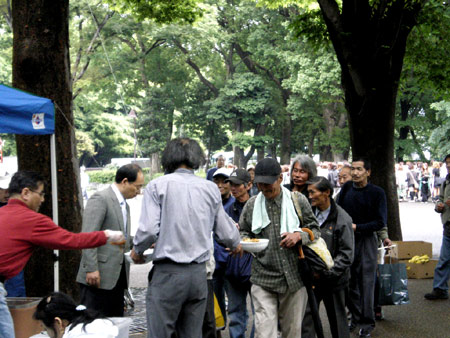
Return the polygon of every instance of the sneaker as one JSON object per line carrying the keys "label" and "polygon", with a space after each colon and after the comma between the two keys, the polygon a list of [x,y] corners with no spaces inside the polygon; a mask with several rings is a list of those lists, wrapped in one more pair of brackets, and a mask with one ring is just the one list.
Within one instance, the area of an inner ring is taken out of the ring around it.
{"label": "sneaker", "polygon": [[364,337],[371,337],[371,331],[373,330],[364,329],[360,329],[359,333],[359,337],[361,338]]}
{"label": "sneaker", "polygon": [[436,288],[430,293],[428,293],[424,295],[425,298],[429,300],[446,299],[450,298],[449,297],[448,292],[444,290]]}

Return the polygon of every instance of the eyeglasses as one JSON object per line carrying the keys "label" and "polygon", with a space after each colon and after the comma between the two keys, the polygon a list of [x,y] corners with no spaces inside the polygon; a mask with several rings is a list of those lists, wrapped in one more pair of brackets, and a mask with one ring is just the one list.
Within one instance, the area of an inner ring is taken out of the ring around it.
{"label": "eyeglasses", "polygon": [[35,193],[39,194],[41,198],[44,198],[45,196],[45,192],[42,191],[40,192],[30,189],[29,188],[30,191]]}

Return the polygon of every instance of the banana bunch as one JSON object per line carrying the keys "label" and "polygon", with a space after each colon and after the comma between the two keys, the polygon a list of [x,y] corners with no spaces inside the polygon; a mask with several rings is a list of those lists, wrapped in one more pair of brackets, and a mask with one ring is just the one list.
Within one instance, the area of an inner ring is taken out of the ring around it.
{"label": "banana bunch", "polygon": [[410,263],[423,264],[429,261],[430,259],[431,258],[427,255],[425,255],[419,256],[417,255],[413,257],[408,261]]}

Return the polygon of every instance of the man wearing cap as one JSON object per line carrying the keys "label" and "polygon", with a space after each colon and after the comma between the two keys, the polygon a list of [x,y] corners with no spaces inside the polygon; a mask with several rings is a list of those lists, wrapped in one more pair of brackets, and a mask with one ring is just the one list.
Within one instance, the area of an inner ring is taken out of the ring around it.
{"label": "man wearing cap", "polygon": [[231,170],[227,168],[223,167],[223,168],[218,169],[214,174],[212,179],[219,189],[222,199],[222,204],[225,210],[226,209],[235,201],[235,200],[233,196],[231,196],[231,191],[230,182],[226,181],[229,177]]}
{"label": "man wearing cap", "polygon": [[[307,245],[310,241],[308,236],[301,232],[302,226],[311,229],[316,238],[320,237],[320,229],[307,199],[301,193],[289,191],[281,185],[283,178],[280,165],[275,159],[267,158],[259,162],[255,168],[255,177],[254,181],[258,186],[260,193],[256,196],[250,198],[244,207],[239,222],[241,237],[260,238],[269,238],[268,248],[256,254],[252,264],[251,280],[252,285],[251,290],[252,298],[255,309],[255,332],[257,337],[266,338],[276,337],[279,322],[283,338],[301,337],[302,323],[307,301],[307,294],[298,267],[298,255],[297,244]],[[294,207],[293,198],[300,207],[302,214],[298,216]]]}
{"label": "man wearing cap", "polygon": [[[226,322],[225,284],[225,272],[229,254],[224,247],[219,244],[214,239],[214,252],[215,268],[213,276],[213,282],[214,294],[215,294],[220,308]],[[231,189],[230,184],[227,180],[232,170],[222,167],[215,171],[212,177],[212,181],[216,184],[220,192],[222,201],[223,208],[226,210],[235,202],[235,198],[231,194]]]}
{"label": "man wearing cap", "polygon": [[435,211],[441,214],[441,218],[444,229],[442,244],[438,263],[434,271],[433,292],[425,294],[425,298],[429,300],[448,299],[448,282],[450,275],[450,153],[443,159],[447,169],[447,175],[445,181],[442,183],[438,200],[435,207]]}
{"label": "man wearing cap", "polygon": [[[246,337],[246,331],[248,319],[247,302],[247,295],[250,294],[251,285],[250,280],[252,256],[248,252],[242,257],[234,257],[228,255],[223,270],[224,271],[223,286],[227,295],[228,301],[227,312],[229,319],[229,330],[230,338],[240,338]],[[224,209],[228,215],[237,223],[244,207],[250,197],[249,192],[252,186],[250,173],[243,169],[235,169],[224,182],[230,184],[231,193],[235,200]],[[250,337],[254,337],[254,325],[252,325],[252,330]],[[225,250],[224,255],[228,254]]]}

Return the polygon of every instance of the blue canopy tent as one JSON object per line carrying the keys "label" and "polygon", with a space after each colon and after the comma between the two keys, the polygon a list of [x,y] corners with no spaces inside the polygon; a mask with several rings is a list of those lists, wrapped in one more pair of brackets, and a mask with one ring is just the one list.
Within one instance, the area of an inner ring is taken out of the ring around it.
{"label": "blue canopy tent", "polygon": [[[53,102],[49,99],[33,95],[29,93],[0,84],[0,133],[18,134],[25,135],[51,135],[50,141],[51,161],[52,204],[53,216],[53,221],[58,225],[58,208],[57,185],[56,150],[54,131],[55,133],[55,110]],[[54,287],[55,291],[59,291],[59,270],[58,259],[54,264]],[[58,251],[54,252],[58,257]]]}

